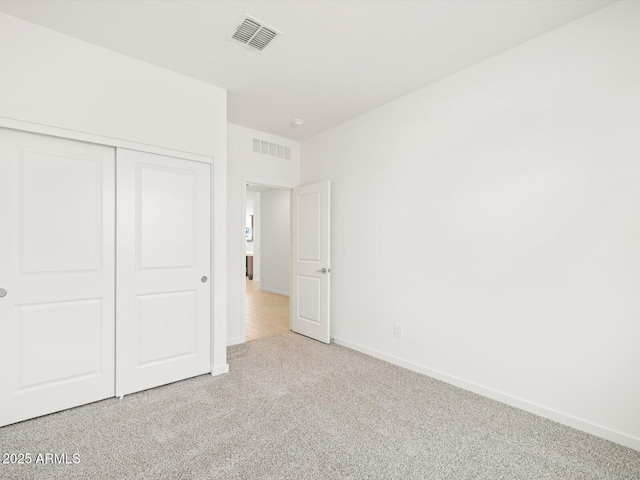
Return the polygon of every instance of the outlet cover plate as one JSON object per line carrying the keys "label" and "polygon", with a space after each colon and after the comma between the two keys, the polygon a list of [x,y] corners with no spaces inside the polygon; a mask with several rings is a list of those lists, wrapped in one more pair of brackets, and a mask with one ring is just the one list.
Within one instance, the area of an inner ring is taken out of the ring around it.
{"label": "outlet cover plate", "polygon": [[402,324],[400,324],[396,323],[395,325],[394,323],[394,337],[397,338],[401,339],[403,335],[403,328]]}

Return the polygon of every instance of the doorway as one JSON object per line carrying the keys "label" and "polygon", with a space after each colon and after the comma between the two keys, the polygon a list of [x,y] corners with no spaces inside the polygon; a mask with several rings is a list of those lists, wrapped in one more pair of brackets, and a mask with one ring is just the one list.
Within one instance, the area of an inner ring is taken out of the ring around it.
{"label": "doorway", "polygon": [[244,325],[246,341],[278,335],[290,330],[290,239],[290,189],[247,183],[245,187],[245,215],[246,223],[245,246]]}

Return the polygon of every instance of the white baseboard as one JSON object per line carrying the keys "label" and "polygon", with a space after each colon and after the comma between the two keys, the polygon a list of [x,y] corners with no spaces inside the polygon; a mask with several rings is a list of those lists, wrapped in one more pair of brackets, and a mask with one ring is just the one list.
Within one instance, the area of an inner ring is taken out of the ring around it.
{"label": "white baseboard", "polygon": [[216,376],[228,373],[229,371],[229,365],[226,363],[224,364],[213,368],[211,372],[211,376]]}
{"label": "white baseboard", "polygon": [[243,341],[242,337],[234,337],[236,338],[228,339],[227,340],[227,347],[239,344],[244,343],[244,339]]}
{"label": "white baseboard", "polygon": [[270,293],[272,293],[284,296],[289,296],[289,292],[282,292],[277,290],[269,289],[261,287],[260,290],[263,291]]}
{"label": "white baseboard", "polygon": [[334,338],[335,343],[410,370],[453,385],[546,418],[568,426],[611,441],[636,450],[640,450],[640,438],[635,437],[547,407],[526,400],[495,389],[483,386],[406,360],[357,344],[344,340]]}

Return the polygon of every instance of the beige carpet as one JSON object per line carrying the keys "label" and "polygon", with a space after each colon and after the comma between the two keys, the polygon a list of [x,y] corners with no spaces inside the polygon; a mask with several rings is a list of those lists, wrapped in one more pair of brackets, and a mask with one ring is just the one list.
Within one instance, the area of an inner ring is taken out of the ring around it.
{"label": "beige carpet", "polygon": [[0,429],[0,453],[49,453],[79,455],[79,465],[0,465],[1,479],[137,479],[492,479],[640,479],[640,453],[338,346],[323,344],[289,333],[229,348],[230,374],[218,377],[203,376],[126,397],[122,402],[114,398]]}

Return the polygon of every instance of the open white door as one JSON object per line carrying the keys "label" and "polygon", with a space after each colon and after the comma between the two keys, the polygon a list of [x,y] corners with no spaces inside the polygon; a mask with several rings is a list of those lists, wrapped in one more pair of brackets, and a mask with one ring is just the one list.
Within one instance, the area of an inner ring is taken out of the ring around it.
{"label": "open white door", "polygon": [[295,188],[292,192],[292,263],[291,300],[291,327],[293,331],[325,343],[330,343],[330,287],[330,181],[325,181],[316,184]]}
{"label": "open white door", "polygon": [[103,146],[0,128],[0,426],[114,396],[114,239],[115,149]]}
{"label": "open white door", "polygon": [[182,159],[122,149],[117,149],[117,312],[116,335],[117,343],[116,394],[120,396],[210,372],[211,270],[210,254],[211,250],[210,165]]}

